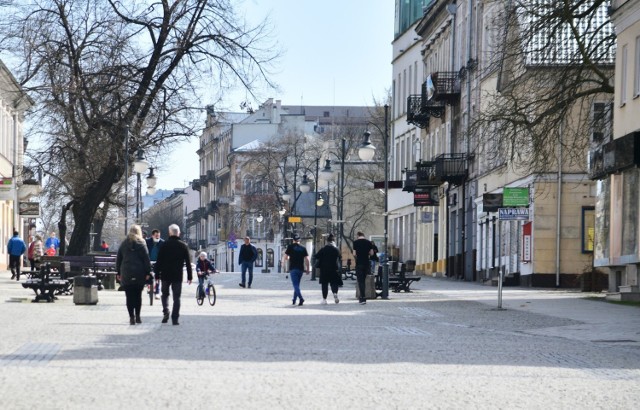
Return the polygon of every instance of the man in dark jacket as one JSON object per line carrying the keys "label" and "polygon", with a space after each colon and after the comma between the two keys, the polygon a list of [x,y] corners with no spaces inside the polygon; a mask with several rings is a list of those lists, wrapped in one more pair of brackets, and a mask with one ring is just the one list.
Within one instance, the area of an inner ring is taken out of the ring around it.
{"label": "man in dark jacket", "polygon": [[[160,230],[156,229],[153,229],[149,238],[146,238],[146,242],[150,259],[153,263],[157,260],[158,254],[160,249],[164,243],[164,240],[160,236]],[[156,281],[155,289],[154,291],[155,295],[155,299],[159,299],[160,290],[160,286],[158,281]]]}
{"label": "man in dark jacket", "polygon": [[241,267],[241,283],[239,283],[239,287],[245,288],[246,278],[246,273],[248,269],[248,288],[251,288],[252,283],[253,279],[253,266],[256,260],[258,255],[257,250],[250,242],[250,238],[245,236],[243,245],[241,245],[238,258],[238,262]]}
{"label": "man in dark jacket", "polygon": [[190,285],[193,279],[190,253],[187,244],[179,239],[180,233],[179,225],[173,224],[168,227],[169,236],[159,251],[157,260],[154,267],[154,272],[156,275],[156,280],[162,280],[161,292],[162,294],[161,299],[163,307],[163,316],[162,323],[167,323],[169,318],[168,300],[170,289],[173,296],[173,307],[171,313],[171,317],[173,325],[179,325],[180,298],[181,294],[183,277],[183,268],[186,264],[188,282]]}

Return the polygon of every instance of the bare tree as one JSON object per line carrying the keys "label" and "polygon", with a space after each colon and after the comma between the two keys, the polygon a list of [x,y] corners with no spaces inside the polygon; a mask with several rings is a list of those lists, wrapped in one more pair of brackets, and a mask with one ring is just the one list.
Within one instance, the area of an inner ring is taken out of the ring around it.
{"label": "bare tree", "polygon": [[[210,87],[224,88],[235,80],[251,91],[255,85],[268,80],[268,69],[277,56],[271,44],[266,21],[252,28],[241,23],[229,0],[120,1],[112,0],[42,0],[38,2],[16,3],[9,7],[13,17],[0,25],[1,46],[22,63],[16,70],[20,83],[37,104],[31,118],[37,126],[31,131],[40,141],[39,148],[31,152],[31,157],[51,179],[57,180],[65,201],[62,215],[71,210],[74,226],[67,254],[81,254],[86,251],[91,224],[100,203],[113,194],[112,187],[125,177],[126,164],[131,164],[137,150],[144,149],[148,157],[157,156],[173,143],[196,135],[193,106],[199,109],[197,84],[204,82]],[[66,230],[66,221],[61,219],[58,225]]]}
{"label": "bare tree", "polygon": [[[615,37],[606,12],[608,0],[514,0],[506,2],[494,2],[486,26],[494,28],[492,32],[484,34],[489,38],[486,54],[480,57],[488,70],[498,74],[497,91],[481,97],[488,103],[477,113],[470,129],[477,145],[471,148],[486,158],[494,165],[510,162],[513,166],[535,173],[558,167],[558,162],[575,169],[584,169],[592,121],[591,104],[596,101],[611,101],[613,94],[613,71]],[[563,148],[559,157],[559,147]]]}

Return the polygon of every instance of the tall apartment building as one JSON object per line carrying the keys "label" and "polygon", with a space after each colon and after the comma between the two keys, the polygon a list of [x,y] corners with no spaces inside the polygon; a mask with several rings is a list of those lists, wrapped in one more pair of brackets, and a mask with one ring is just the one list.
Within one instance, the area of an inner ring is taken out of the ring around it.
{"label": "tall apartment building", "polygon": [[[576,286],[575,278],[592,262],[589,240],[593,233],[595,189],[586,172],[587,163],[565,164],[560,146],[549,145],[561,159],[538,171],[525,170],[501,155],[497,147],[488,146],[473,125],[479,114],[501,99],[501,93],[512,90],[532,72],[545,72],[550,76],[554,75],[547,62],[537,58],[531,50],[523,50],[522,63],[506,59],[500,51],[506,37],[515,36],[522,27],[518,24],[498,27],[496,23],[509,3],[497,1],[434,1],[418,2],[423,5],[421,18],[401,37],[407,39],[414,33],[418,38],[409,50],[416,48],[420,51],[423,76],[415,96],[394,92],[394,108],[407,111],[406,120],[421,130],[413,146],[414,158],[407,154],[402,158],[402,147],[394,151],[394,170],[406,167],[404,191],[413,192],[413,204],[421,205],[417,244],[418,270],[428,273],[443,273],[448,276],[471,281],[489,281],[501,272],[512,278],[512,283],[539,286]],[[528,213],[528,218],[513,220],[506,213],[498,212],[503,196],[515,192],[526,193],[522,203],[514,206],[513,215]],[[583,118],[579,108],[568,113],[567,126]],[[489,207],[487,198],[500,198],[499,207]],[[606,22],[604,7],[596,16],[599,24]],[[404,5],[409,8],[412,2],[397,2],[396,12]],[[570,42],[562,44],[565,52],[572,52]],[[572,155],[586,157],[586,152],[576,151]],[[561,136],[563,131],[561,126],[552,132]],[[554,64],[568,64],[567,59]],[[591,110],[600,106],[593,104]]]}

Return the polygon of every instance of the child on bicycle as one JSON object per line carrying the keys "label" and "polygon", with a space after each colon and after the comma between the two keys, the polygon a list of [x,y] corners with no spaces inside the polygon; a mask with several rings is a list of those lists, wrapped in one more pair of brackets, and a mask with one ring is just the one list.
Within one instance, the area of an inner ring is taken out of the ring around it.
{"label": "child on bicycle", "polygon": [[198,279],[199,286],[204,286],[204,281],[208,273],[218,273],[214,265],[207,257],[206,252],[201,252],[196,262],[196,271]]}

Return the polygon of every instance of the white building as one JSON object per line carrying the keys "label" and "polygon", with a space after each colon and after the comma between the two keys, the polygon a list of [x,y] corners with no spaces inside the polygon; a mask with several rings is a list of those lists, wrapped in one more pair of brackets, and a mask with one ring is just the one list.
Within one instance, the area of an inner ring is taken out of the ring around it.
{"label": "white building", "polygon": [[24,114],[34,103],[30,97],[24,93],[14,77],[1,60],[0,63],[0,270],[6,269],[8,260],[7,250],[7,242],[11,237],[14,230],[18,231],[27,244],[29,240],[29,220],[38,215],[36,210],[30,208],[26,205],[19,207],[19,203],[24,203],[28,202],[29,197],[39,192],[39,186],[33,177],[26,172],[24,166],[24,152],[26,148],[26,143],[23,133]]}

